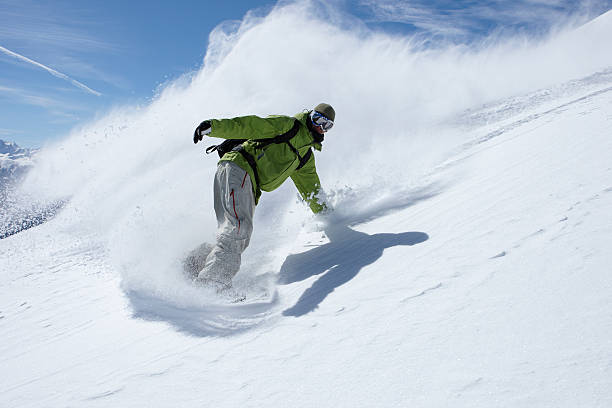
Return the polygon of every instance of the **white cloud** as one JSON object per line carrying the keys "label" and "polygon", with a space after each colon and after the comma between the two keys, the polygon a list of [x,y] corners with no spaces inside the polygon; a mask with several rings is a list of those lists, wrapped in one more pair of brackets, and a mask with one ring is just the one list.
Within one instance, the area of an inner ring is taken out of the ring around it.
{"label": "white cloud", "polygon": [[73,85],[87,92],[97,96],[101,96],[101,93],[90,88],[84,84],[72,78],[67,75],[53,69],[38,62],[17,53],[7,49],[7,48],[0,46],[0,52],[22,61],[36,66],[45,70],[54,76],[67,81]]}
{"label": "white cloud", "polygon": [[23,89],[12,87],[0,86],[0,97],[4,96],[8,96],[13,100],[30,105],[48,108],[56,105],[58,103],[53,99],[45,96],[34,94]]}
{"label": "white cloud", "polygon": [[4,137],[8,136],[12,136],[14,135],[24,133],[22,132],[17,130],[5,128],[0,128],[0,136]]}
{"label": "white cloud", "polygon": [[59,59],[58,63],[64,71],[70,72],[74,74],[78,74],[81,78],[94,78],[98,81],[101,81],[120,89],[132,88],[131,81],[116,73],[110,73],[100,69],[96,66],[87,62],[68,56],[63,56]]}
{"label": "white cloud", "polygon": [[524,27],[528,25],[537,30],[546,30],[557,25],[562,25],[573,19],[579,18],[580,22],[584,22],[593,17],[608,10],[612,3],[608,0],[593,0],[576,3],[568,0],[521,0],[511,1],[499,0],[460,2],[415,0],[409,2],[402,0],[360,0],[358,4],[370,13],[373,22],[392,22],[410,24],[428,33],[459,37],[468,36],[480,30],[486,32],[493,27],[506,29],[514,27]]}
{"label": "white cloud", "polygon": [[91,36],[83,27],[90,25],[92,17],[84,15],[83,10],[60,8],[57,4],[24,0],[3,0],[0,4],[0,40],[4,43],[36,44],[36,46],[80,52],[84,50],[111,51],[116,50],[116,46]]}
{"label": "white cloud", "polygon": [[101,25],[107,26],[108,22],[94,15],[94,8],[71,7],[54,3],[26,0],[0,0],[0,44],[11,50],[17,50],[20,55],[35,56],[37,61],[45,61],[44,65],[53,67],[57,71],[65,72],[81,78],[93,78],[97,81],[102,81],[118,88],[126,87],[127,81],[119,76],[107,73],[89,63],[93,59],[97,60],[104,54],[115,53],[121,50],[122,46],[109,43],[94,34]]}
{"label": "white cloud", "polygon": [[59,118],[73,118],[77,117],[74,112],[82,112],[87,110],[84,106],[72,103],[68,103],[59,99],[36,93],[17,87],[0,85],[0,99],[9,99],[14,103],[24,104],[43,108],[52,115]]}

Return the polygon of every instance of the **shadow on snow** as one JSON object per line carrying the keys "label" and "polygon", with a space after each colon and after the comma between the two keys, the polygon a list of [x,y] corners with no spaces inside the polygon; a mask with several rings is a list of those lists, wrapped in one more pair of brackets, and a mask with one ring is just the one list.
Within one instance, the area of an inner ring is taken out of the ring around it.
{"label": "shadow on snow", "polygon": [[295,305],[283,312],[285,316],[301,316],[315,310],[322,301],[338,287],[346,283],[352,279],[366,266],[376,262],[383,254],[384,249],[400,245],[415,245],[425,241],[430,237],[424,232],[382,233],[371,235],[353,230],[347,226],[329,226],[324,230],[331,242],[302,253],[288,256],[281,268],[279,279],[279,284],[288,284],[304,280],[315,275],[322,275],[302,295]]}
{"label": "shadow on snow", "polygon": [[443,186],[433,184],[416,190],[400,192],[393,201],[387,199],[369,204],[361,209],[355,208],[342,214],[333,214],[324,230],[330,242],[302,253],[289,255],[281,267],[278,283],[285,285],[304,280],[315,275],[322,275],[301,296],[295,305],[283,311],[283,315],[296,317],[304,315],[316,309],[321,302],[338,287],[353,279],[365,266],[375,263],[382,256],[384,249],[400,245],[410,246],[422,243],[430,238],[425,232],[381,233],[371,235],[353,230],[349,226],[360,224],[409,207],[426,200],[438,194]]}

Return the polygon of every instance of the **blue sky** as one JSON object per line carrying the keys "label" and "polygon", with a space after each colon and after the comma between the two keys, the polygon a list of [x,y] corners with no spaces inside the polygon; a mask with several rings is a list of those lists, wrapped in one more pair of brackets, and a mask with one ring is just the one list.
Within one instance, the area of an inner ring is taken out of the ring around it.
{"label": "blue sky", "polygon": [[[145,103],[153,97],[157,88],[164,83],[199,68],[205,55],[209,33],[218,25],[227,20],[240,20],[249,9],[263,15],[275,5],[276,1],[119,1],[56,0],[49,2],[26,0],[0,0],[0,139],[16,142],[23,147],[39,147],[47,141],[63,136],[72,128],[118,105]],[[358,20],[371,29],[397,33],[401,35],[422,34],[433,40],[440,39],[469,43],[492,33],[516,32],[545,33],[551,26],[576,15],[593,17],[610,9],[612,0],[580,2],[563,0],[459,1],[335,0],[335,9]],[[320,6],[314,1],[312,18],[326,18]]]}
{"label": "blue sky", "polygon": [[[201,64],[206,50],[208,35],[214,27],[224,20],[241,19],[248,10],[259,7],[272,8],[274,1],[233,1],[229,2],[197,1],[162,2],[134,0],[83,1],[57,0],[50,2],[23,0],[0,0],[0,46],[6,50],[0,53],[0,139],[11,140],[27,147],[40,146],[45,141],[63,135],[76,125],[117,104],[144,103],[153,96],[157,87],[166,81],[198,68]],[[66,76],[58,76],[42,67],[8,53],[8,51],[18,54]],[[70,81],[77,81],[93,91],[89,91]]]}

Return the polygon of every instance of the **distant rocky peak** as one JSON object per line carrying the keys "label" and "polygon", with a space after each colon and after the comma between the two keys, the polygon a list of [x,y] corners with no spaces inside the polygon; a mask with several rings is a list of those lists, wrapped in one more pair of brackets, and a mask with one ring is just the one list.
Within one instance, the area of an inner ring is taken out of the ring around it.
{"label": "distant rocky peak", "polygon": [[8,154],[10,158],[20,157],[29,155],[32,152],[28,149],[22,148],[16,144],[12,142],[7,142],[0,139],[0,154]]}

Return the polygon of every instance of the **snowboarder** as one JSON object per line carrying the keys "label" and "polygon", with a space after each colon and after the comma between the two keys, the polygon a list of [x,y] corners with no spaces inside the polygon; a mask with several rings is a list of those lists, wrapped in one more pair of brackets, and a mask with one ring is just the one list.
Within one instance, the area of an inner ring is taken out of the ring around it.
{"label": "snowboarder", "polygon": [[336,112],[329,104],[321,103],[312,110],[303,112],[293,116],[271,116],[264,118],[256,116],[246,116],[229,119],[211,119],[203,121],[195,130],[193,140],[196,144],[206,136],[228,139],[220,145],[211,147],[219,150],[220,157],[214,181],[214,205],[218,226],[216,244],[207,257],[203,268],[195,279],[198,283],[213,287],[219,292],[228,290],[234,277],[240,269],[241,253],[248,247],[253,228],[253,215],[262,191],[272,191],[280,186],[290,176],[300,194],[315,214],[327,209],[326,205],[317,196],[320,190],[320,181],[316,171],[314,155],[311,148],[320,151],[325,133],[333,127]]}

